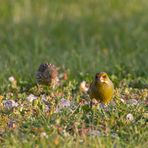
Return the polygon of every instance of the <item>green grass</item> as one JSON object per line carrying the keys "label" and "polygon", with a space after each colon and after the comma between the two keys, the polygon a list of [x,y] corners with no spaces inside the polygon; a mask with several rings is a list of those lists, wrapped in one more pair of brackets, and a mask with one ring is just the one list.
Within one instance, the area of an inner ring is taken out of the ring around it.
{"label": "green grass", "polygon": [[[50,0],[13,0],[1,0],[0,9],[0,95],[4,96],[3,100],[9,99],[13,99],[19,103],[19,107],[11,111],[6,111],[1,101],[0,104],[0,140],[2,145],[17,147],[48,146],[53,146],[58,141],[57,147],[65,146],[66,147],[74,147],[74,143],[79,147],[146,147],[148,134],[147,129],[147,119],[146,115],[147,110],[146,106],[148,82],[147,74],[148,68],[148,59],[147,61],[148,49],[147,35],[148,33],[148,12],[148,0],[83,0],[66,0],[62,1]],[[87,98],[87,96],[79,92],[79,85],[81,81],[86,80],[89,84],[94,74],[99,71],[105,71],[109,73],[117,88],[118,92],[114,99],[117,100],[115,107],[111,106],[109,111],[102,113],[102,110],[91,110],[86,106],[81,106],[72,115],[71,110],[65,110],[61,113],[54,113],[56,107],[61,98],[72,99],[77,106],[81,100]],[[63,84],[63,88],[58,88],[55,90],[50,90],[50,88],[44,88],[43,92],[36,89],[35,82],[35,74],[40,64],[45,62],[55,63],[62,70],[66,69],[69,70],[69,79]],[[44,112],[44,106],[40,101],[41,94],[46,93],[48,97],[49,95],[62,92],[64,96],[54,96],[51,102],[53,111],[48,114]],[[81,130],[84,131],[91,128],[92,125],[95,130],[100,131],[101,136],[88,136],[87,133],[82,135],[77,131]],[[127,103],[122,105],[120,98],[127,99],[136,99],[140,101],[140,105],[132,107]],[[39,97],[39,103],[35,106],[31,103],[26,102],[26,97],[31,93]],[[18,83],[17,88],[14,89],[8,81],[8,76],[14,76]],[[126,115],[131,112],[135,118],[134,122],[126,123]],[[16,128],[10,129],[7,125],[10,119],[16,122]],[[28,104],[27,108],[20,109],[20,104]],[[62,133],[57,133],[57,126],[62,127]],[[48,138],[41,136],[41,132],[47,132]],[[87,114],[91,114],[89,119],[87,119]],[[77,123],[75,128],[70,127]],[[95,120],[89,121],[93,116]],[[13,92],[13,97],[9,94]]]}

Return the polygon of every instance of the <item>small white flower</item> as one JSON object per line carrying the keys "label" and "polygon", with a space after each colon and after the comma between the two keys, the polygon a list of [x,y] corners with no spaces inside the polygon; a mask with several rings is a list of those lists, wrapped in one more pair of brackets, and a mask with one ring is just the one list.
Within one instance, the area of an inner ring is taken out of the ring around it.
{"label": "small white flower", "polygon": [[128,115],[127,113],[126,119],[129,121],[133,121],[134,119],[133,115],[130,113]]}
{"label": "small white flower", "polygon": [[7,79],[11,82],[14,82],[15,80],[16,79],[12,76]]}
{"label": "small white flower", "polygon": [[116,102],[112,100],[110,103],[110,105],[114,107],[115,105],[116,107]]}
{"label": "small white flower", "polygon": [[98,130],[91,130],[89,133],[90,135],[95,136],[101,136],[101,132]]}
{"label": "small white flower", "polygon": [[113,133],[110,135],[114,138],[118,138],[118,134],[114,133]]}
{"label": "small white flower", "polygon": [[80,84],[80,91],[85,92],[87,92],[89,88],[87,87],[86,86],[86,82],[84,81],[83,80]]}
{"label": "small white flower", "polygon": [[107,105],[102,103],[99,103],[101,104],[97,107],[99,108],[99,107],[103,109],[107,108]]}
{"label": "small white flower", "polygon": [[56,108],[55,113],[60,113],[63,108],[67,108],[71,106],[71,101],[67,100],[63,98],[62,98],[60,102],[59,103]]}
{"label": "small white flower", "polygon": [[47,102],[47,99],[45,94],[43,95],[41,95],[41,101],[43,102]]}
{"label": "small white flower", "polygon": [[43,137],[48,138],[48,136],[46,132],[43,132],[39,135],[43,138],[45,138]]}
{"label": "small white flower", "polygon": [[18,106],[18,103],[13,100],[4,100],[3,103],[5,108],[10,109],[11,109]]}
{"label": "small white flower", "polygon": [[135,99],[131,99],[126,102],[132,106],[138,105],[138,101]]}
{"label": "small white flower", "polygon": [[123,103],[125,103],[125,100],[121,98],[120,101]]}
{"label": "small white flower", "polygon": [[63,98],[62,98],[59,105],[60,105],[60,107],[64,108],[65,107],[69,107],[70,105],[70,101]]}
{"label": "small white flower", "polygon": [[82,143],[85,141],[82,139],[80,139],[79,142]]}
{"label": "small white flower", "polygon": [[31,102],[32,102],[32,101],[37,99],[37,96],[36,96],[32,94],[30,94],[27,98],[28,101]]}

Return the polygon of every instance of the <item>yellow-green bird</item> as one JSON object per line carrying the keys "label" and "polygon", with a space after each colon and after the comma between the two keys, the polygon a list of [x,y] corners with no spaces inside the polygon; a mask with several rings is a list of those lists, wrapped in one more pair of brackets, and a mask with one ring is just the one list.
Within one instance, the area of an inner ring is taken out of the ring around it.
{"label": "yellow-green bird", "polygon": [[95,99],[101,103],[104,103],[102,104],[107,105],[111,100],[113,96],[114,90],[114,86],[112,82],[109,78],[106,72],[100,72],[96,74],[94,79],[90,86],[89,91],[89,95],[91,100],[94,99]]}

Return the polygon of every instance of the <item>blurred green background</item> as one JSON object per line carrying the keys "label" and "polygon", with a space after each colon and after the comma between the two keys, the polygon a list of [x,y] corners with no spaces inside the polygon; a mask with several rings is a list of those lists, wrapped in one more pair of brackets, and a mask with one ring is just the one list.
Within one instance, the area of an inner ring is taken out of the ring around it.
{"label": "blurred green background", "polygon": [[55,64],[60,67],[65,67],[71,71],[71,73],[74,77],[78,77],[80,73],[92,75],[97,71],[106,71],[119,77],[120,79],[130,73],[134,76],[146,77],[148,69],[148,0],[0,0],[0,81],[3,85],[8,77],[12,75],[20,79],[27,80],[34,80],[34,74],[40,64],[47,61]]}

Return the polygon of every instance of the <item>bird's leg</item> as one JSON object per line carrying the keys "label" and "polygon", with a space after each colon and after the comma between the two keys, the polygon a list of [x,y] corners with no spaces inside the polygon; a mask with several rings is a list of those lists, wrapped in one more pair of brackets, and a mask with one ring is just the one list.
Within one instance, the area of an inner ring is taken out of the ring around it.
{"label": "bird's leg", "polygon": [[90,103],[90,107],[93,108],[95,105],[96,107],[97,102],[96,99],[91,99]]}

